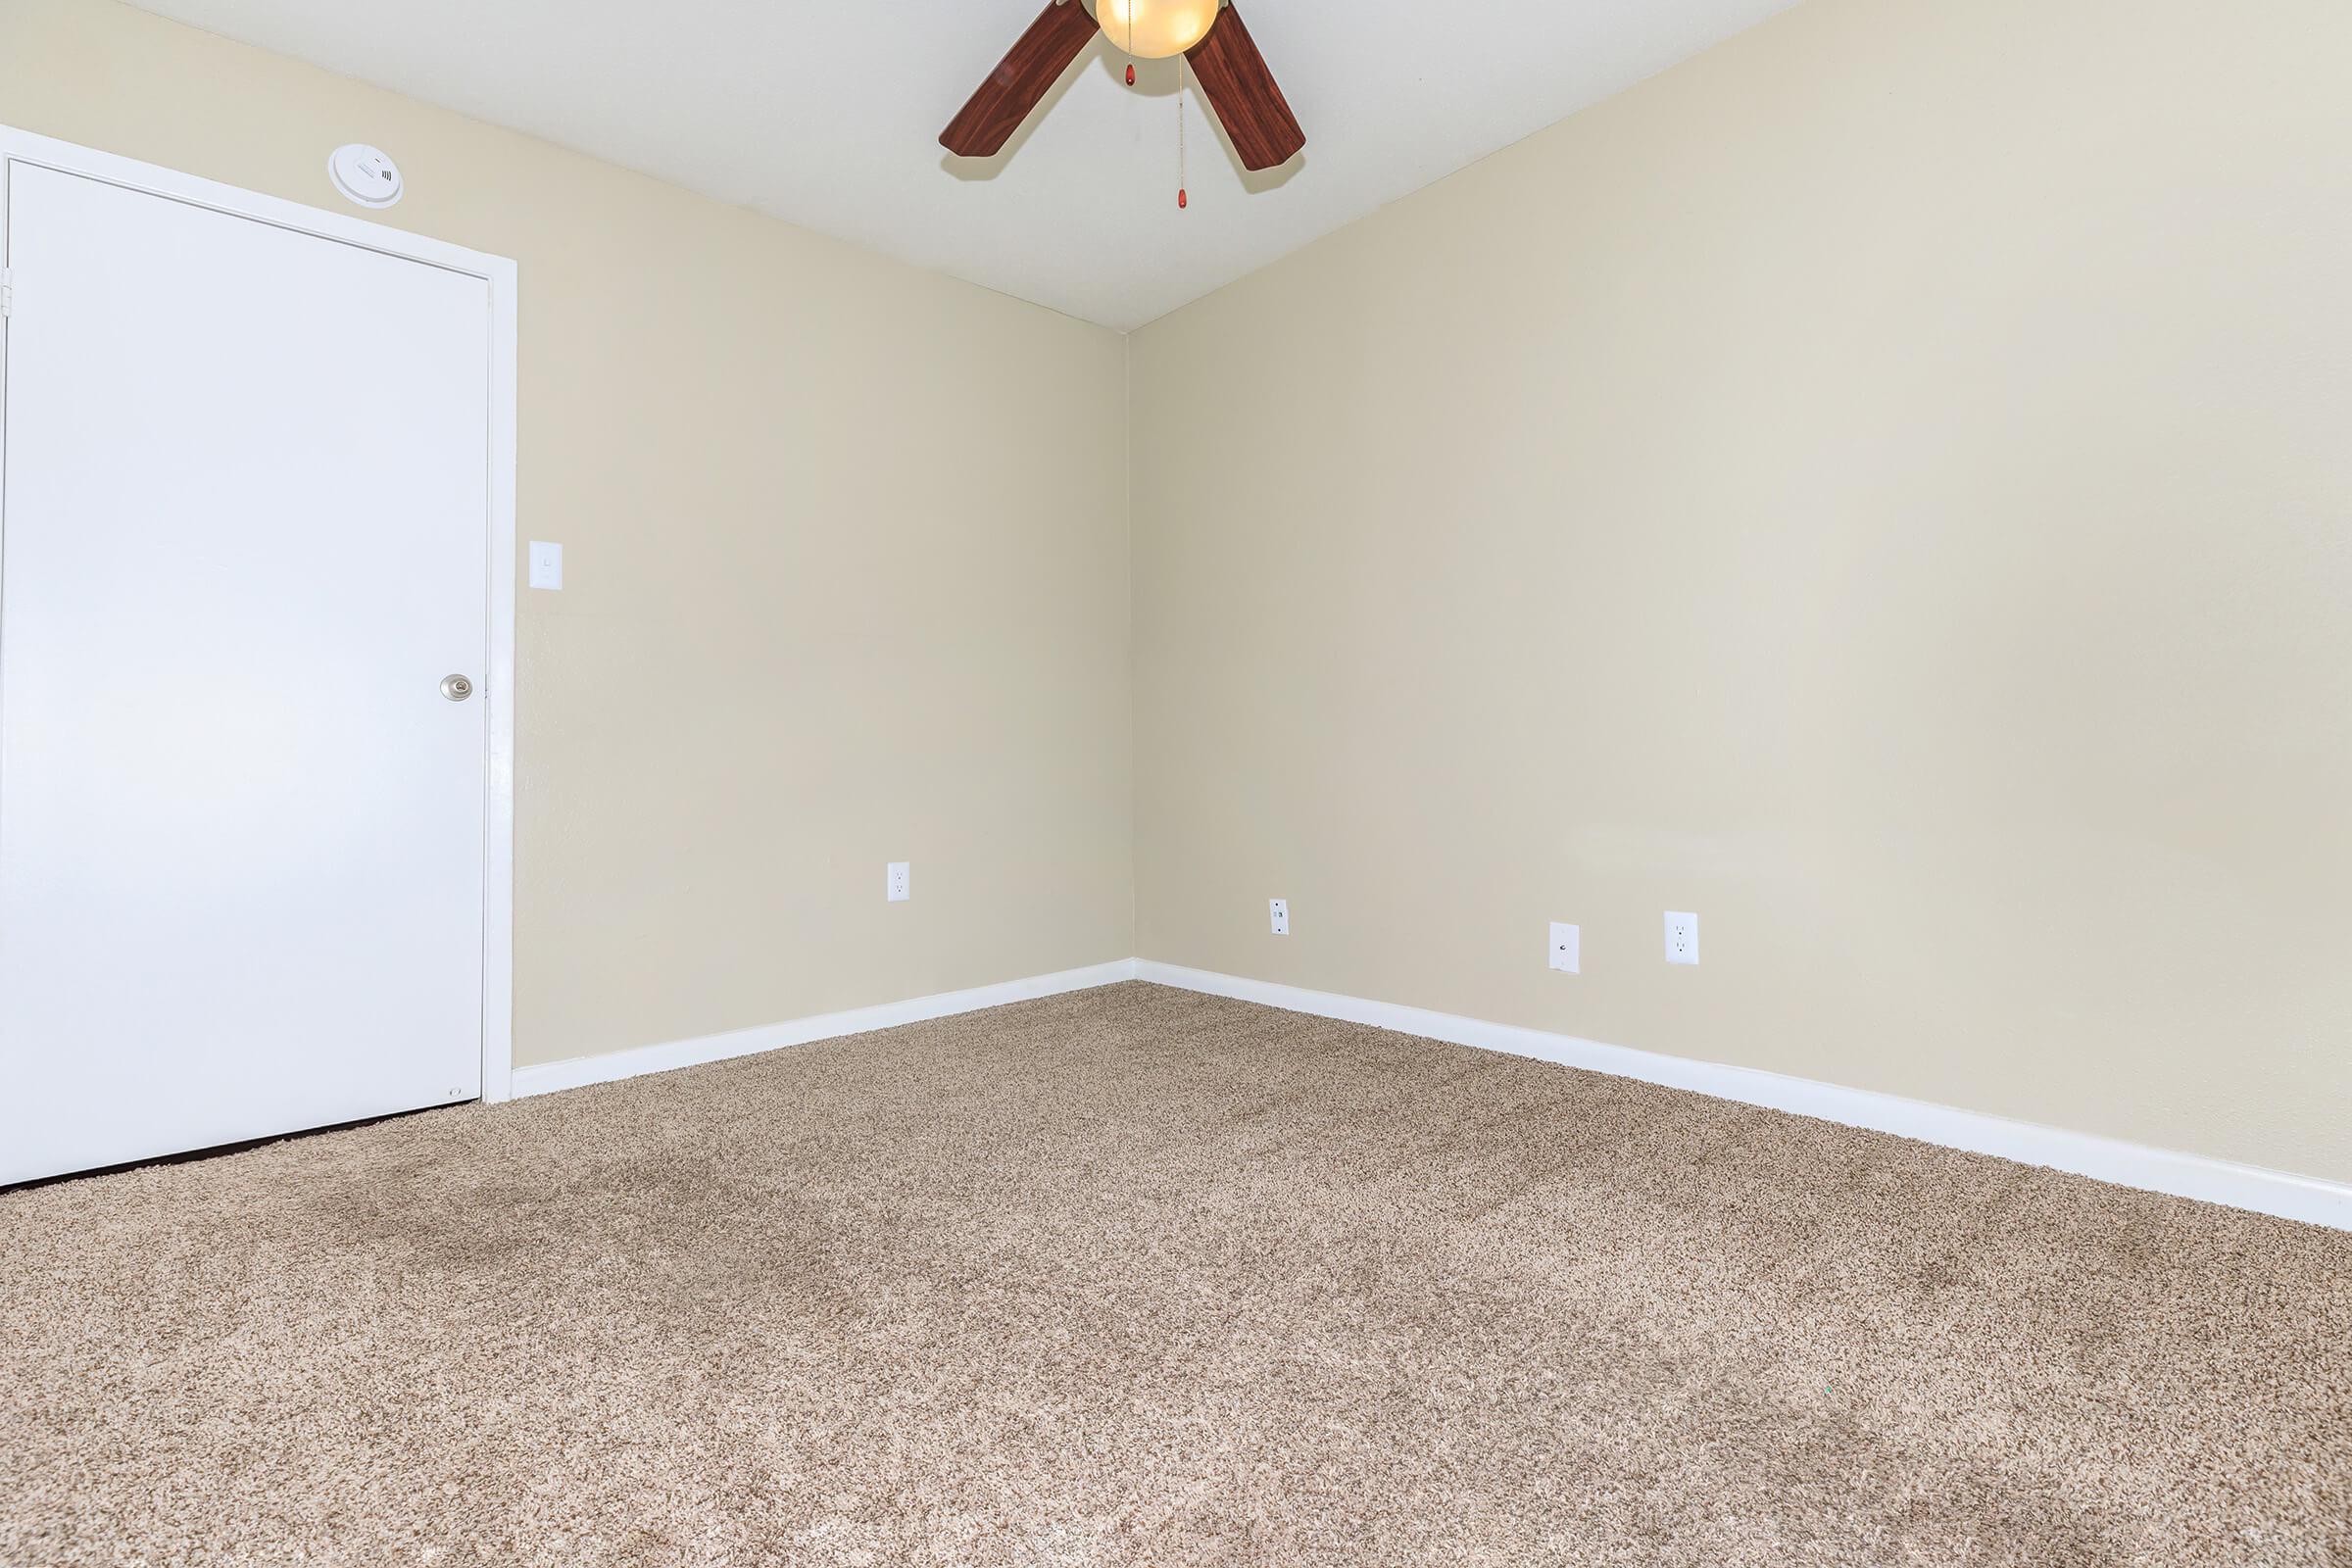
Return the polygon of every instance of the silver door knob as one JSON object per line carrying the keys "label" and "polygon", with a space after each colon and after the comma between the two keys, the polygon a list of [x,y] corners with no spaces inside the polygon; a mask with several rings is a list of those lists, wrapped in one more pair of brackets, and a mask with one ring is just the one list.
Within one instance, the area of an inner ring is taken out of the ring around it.
{"label": "silver door knob", "polygon": [[446,699],[452,702],[463,702],[468,699],[473,691],[473,683],[466,675],[453,673],[445,677],[440,683],[439,690]]}

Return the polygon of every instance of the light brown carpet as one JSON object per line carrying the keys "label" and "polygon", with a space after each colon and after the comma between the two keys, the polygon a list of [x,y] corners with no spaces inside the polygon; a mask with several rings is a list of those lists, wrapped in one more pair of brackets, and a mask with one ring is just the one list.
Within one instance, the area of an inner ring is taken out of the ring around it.
{"label": "light brown carpet", "polygon": [[2328,1565],[2352,1558],[2352,1238],[1560,1068],[1138,984],[494,1108],[462,1107],[195,1161],[0,1195],[0,1564],[1690,1564]]}

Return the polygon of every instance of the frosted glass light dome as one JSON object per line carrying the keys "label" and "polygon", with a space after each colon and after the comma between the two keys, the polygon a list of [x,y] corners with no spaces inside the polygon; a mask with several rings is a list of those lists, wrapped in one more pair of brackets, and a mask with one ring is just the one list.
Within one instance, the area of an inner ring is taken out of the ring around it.
{"label": "frosted glass light dome", "polygon": [[1216,20],[1220,0],[1096,0],[1096,16],[1109,43],[1138,58],[1158,59],[1181,54],[1201,40]]}

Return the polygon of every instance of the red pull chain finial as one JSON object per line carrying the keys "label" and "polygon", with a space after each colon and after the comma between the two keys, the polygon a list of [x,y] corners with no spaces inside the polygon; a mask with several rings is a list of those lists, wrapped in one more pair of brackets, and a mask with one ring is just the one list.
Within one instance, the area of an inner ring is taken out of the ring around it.
{"label": "red pull chain finial", "polygon": [[1186,190],[1180,186],[1177,200],[1177,204],[1180,209],[1185,209],[1188,205],[1188,195]]}
{"label": "red pull chain finial", "polygon": [[1131,62],[1126,69],[1126,83],[1131,86],[1136,85],[1137,74],[1134,66]]}

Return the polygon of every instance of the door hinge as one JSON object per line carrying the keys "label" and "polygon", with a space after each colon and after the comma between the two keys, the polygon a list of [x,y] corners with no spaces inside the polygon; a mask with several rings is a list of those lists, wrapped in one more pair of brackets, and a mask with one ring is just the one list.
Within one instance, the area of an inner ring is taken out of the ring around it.
{"label": "door hinge", "polygon": [[13,316],[13,270],[0,267],[0,320]]}

